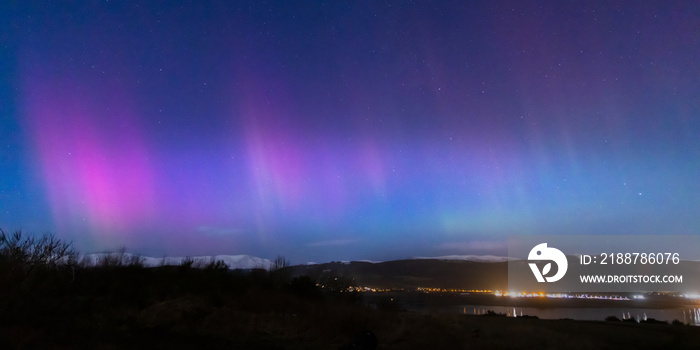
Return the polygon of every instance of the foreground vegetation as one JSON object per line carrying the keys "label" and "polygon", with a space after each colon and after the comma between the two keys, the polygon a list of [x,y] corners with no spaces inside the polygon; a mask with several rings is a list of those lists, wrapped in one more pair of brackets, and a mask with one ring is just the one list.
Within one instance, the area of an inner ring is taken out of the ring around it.
{"label": "foreground vegetation", "polygon": [[359,294],[340,292],[341,288],[317,288],[318,277],[291,277],[281,261],[274,270],[231,271],[224,263],[187,261],[178,266],[144,267],[139,259],[122,254],[107,255],[94,265],[83,264],[69,244],[50,236],[35,238],[0,231],[0,349],[66,348],[109,349],[337,349],[352,342],[354,336],[366,329],[376,333],[380,349],[479,349],[508,348],[512,349],[549,348],[593,349],[658,348],[695,348],[700,338],[700,327],[612,322],[588,322],[435,314],[418,314],[402,312],[388,302],[366,305]]}

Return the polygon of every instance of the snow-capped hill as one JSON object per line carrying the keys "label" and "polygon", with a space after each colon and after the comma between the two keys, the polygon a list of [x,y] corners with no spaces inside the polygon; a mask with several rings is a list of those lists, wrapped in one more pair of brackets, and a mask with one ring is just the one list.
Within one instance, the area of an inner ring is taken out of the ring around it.
{"label": "snow-capped hill", "polygon": [[268,259],[261,258],[247,255],[218,255],[211,257],[201,257],[205,259],[208,258],[212,258],[215,260],[221,260],[225,263],[232,269],[256,269],[254,268],[270,269],[273,263]]}
{"label": "snow-capped hill", "polygon": [[193,266],[204,266],[213,261],[222,261],[231,269],[264,269],[269,270],[273,263],[268,259],[246,255],[227,255],[205,256],[181,257],[156,257],[140,256],[129,253],[96,253],[94,254],[87,254],[81,257],[82,262],[87,265],[99,265],[105,262],[115,264],[127,265],[134,262],[139,262],[147,267],[168,266],[179,265],[188,260],[193,261]]}
{"label": "snow-capped hill", "polygon": [[245,255],[218,255],[214,256],[203,256],[181,257],[165,257],[161,258],[143,257],[145,266],[154,267],[164,265],[179,265],[188,260],[193,261],[195,266],[201,265],[205,265],[213,261],[222,261],[231,269],[254,269],[258,268],[265,269],[270,269],[272,263],[270,260],[253,256]]}
{"label": "snow-capped hill", "polygon": [[413,259],[423,259],[446,260],[458,260],[463,261],[486,262],[506,262],[512,259],[508,257],[497,256],[491,255],[446,255],[448,256],[428,257],[416,257]]}

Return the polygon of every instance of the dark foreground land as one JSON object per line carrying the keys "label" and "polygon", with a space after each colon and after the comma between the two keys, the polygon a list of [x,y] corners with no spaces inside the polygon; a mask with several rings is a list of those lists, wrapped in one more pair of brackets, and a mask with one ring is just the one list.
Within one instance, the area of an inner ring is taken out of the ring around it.
{"label": "dark foreground land", "polygon": [[622,322],[550,320],[520,317],[476,316],[425,312],[417,313],[402,311],[389,299],[373,300],[363,294],[321,290],[309,277],[287,279],[282,272],[234,272],[213,265],[202,268],[179,267],[146,268],[135,266],[107,266],[76,269],[75,273],[53,271],[36,280],[30,279],[0,292],[0,348],[7,349],[337,349],[351,342],[356,334],[370,329],[378,339],[378,349],[697,349],[700,343],[700,327],[668,324],[642,324]]}
{"label": "dark foreground land", "polygon": [[133,308],[107,309],[62,320],[53,317],[42,322],[33,321],[2,325],[0,347],[7,349],[229,349],[336,349],[350,342],[356,334],[364,329],[372,329],[378,340],[378,349],[697,349],[700,342],[700,327],[653,324],[635,324],[619,322],[598,322],[436,314],[416,314],[397,312],[387,312],[337,305],[299,305],[296,313],[242,311],[240,306],[226,304],[217,306],[193,296],[158,302],[143,309]]}
{"label": "dark foreground land", "polygon": [[[402,311],[407,305],[398,304],[392,294],[372,295],[348,291],[348,278],[331,272],[322,275],[293,277],[289,270],[283,267],[275,270],[231,271],[224,263],[186,261],[182,265],[145,268],[139,260],[119,255],[107,256],[94,267],[67,258],[60,242],[27,242],[20,238],[0,240],[0,349],[340,349],[364,349],[360,347],[345,347],[361,332],[368,329],[376,335],[378,349],[695,349],[700,347],[700,327],[672,324],[546,320],[525,317],[511,318],[495,315],[477,316],[424,312],[419,313]],[[46,253],[46,246],[59,251]]]}

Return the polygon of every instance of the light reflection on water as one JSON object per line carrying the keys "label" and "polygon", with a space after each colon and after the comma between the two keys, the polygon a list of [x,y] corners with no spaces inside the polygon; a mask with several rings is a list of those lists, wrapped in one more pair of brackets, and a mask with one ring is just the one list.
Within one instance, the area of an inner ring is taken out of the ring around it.
{"label": "light reflection on water", "polygon": [[690,325],[700,326],[700,308],[666,309],[619,308],[543,308],[521,307],[497,306],[471,305],[459,305],[458,312],[469,315],[485,315],[489,310],[499,314],[504,314],[509,317],[520,317],[526,315],[539,317],[541,319],[562,319],[567,318],[577,320],[604,320],[609,316],[614,316],[621,320],[626,319],[633,319],[639,322],[652,318],[656,320],[670,322],[677,320]]}

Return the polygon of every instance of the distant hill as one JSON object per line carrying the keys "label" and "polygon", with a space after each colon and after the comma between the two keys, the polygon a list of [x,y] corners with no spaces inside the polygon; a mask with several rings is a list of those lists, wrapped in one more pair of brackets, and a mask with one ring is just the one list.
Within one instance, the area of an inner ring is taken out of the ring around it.
{"label": "distant hill", "polygon": [[492,262],[472,261],[464,259],[443,260],[434,258],[418,258],[412,259],[381,262],[376,263],[359,261],[345,262],[337,262],[309,265],[299,265],[290,267],[293,276],[307,275],[316,278],[327,276],[335,276],[353,280],[352,285],[382,288],[403,288],[414,289],[419,287],[467,289],[506,289],[507,283],[507,262]]}
{"label": "distant hill", "polygon": [[416,257],[413,259],[419,259],[442,260],[452,260],[456,261],[461,260],[467,261],[484,262],[506,262],[512,259],[510,258],[501,256],[487,255],[446,255],[448,256],[428,257]]}
{"label": "distant hill", "polygon": [[140,256],[128,253],[96,253],[94,254],[87,254],[81,257],[82,261],[88,265],[96,265],[105,259],[119,259],[126,263],[135,259],[140,259],[143,265],[147,267],[154,267],[166,265],[179,265],[188,259],[193,260],[196,265],[205,265],[210,262],[215,261],[222,261],[231,269],[269,269],[273,262],[268,259],[247,255],[226,255],[204,256],[180,257],[163,257],[159,258],[144,256]]}

